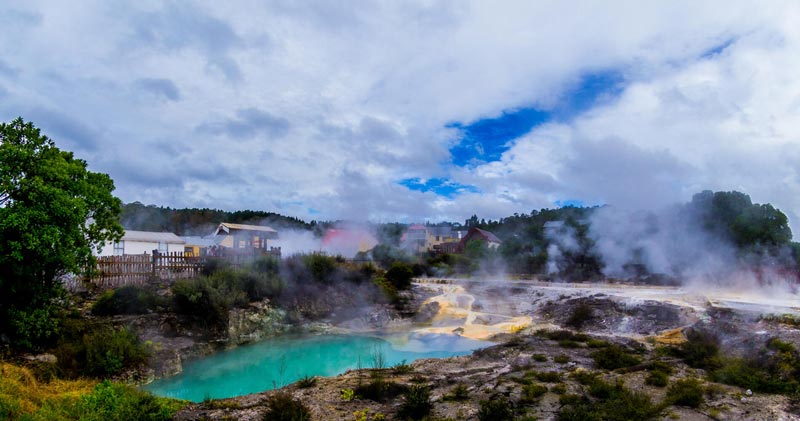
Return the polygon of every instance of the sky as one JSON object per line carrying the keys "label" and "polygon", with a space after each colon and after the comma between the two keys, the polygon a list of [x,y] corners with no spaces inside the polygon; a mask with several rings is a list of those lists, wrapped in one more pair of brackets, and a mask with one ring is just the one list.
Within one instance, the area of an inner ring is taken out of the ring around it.
{"label": "sky", "polygon": [[0,10],[0,122],[20,116],[41,128],[58,146],[87,161],[91,170],[110,174],[123,201],[177,207],[266,210],[302,218],[385,221],[462,221],[474,213],[486,219],[565,205],[608,205],[633,209],[652,209],[687,200],[700,190],[737,190],[782,209],[800,230],[800,6],[799,2],[679,1],[351,1],[105,2],[28,1],[6,3]]}

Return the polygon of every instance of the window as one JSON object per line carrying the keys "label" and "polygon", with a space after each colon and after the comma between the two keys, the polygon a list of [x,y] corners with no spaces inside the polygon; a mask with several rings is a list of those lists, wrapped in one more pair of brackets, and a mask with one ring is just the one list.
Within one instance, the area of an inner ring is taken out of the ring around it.
{"label": "window", "polygon": [[115,242],[113,245],[113,255],[118,256],[124,255],[124,240],[120,240],[122,241]]}
{"label": "window", "polygon": [[167,253],[168,251],[168,246],[166,242],[159,242],[158,245],[158,249],[159,253]]}

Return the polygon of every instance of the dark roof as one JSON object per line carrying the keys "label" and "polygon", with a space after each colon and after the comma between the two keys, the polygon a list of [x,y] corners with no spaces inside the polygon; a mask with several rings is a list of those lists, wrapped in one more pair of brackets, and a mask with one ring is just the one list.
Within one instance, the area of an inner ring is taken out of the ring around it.
{"label": "dark roof", "polygon": [[502,243],[502,242],[496,235],[491,232],[478,228],[474,228],[474,229],[490,242]]}
{"label": "dark roof", "polygon": [[472,239],[474,236],[478,236],[489,242],[497,243],[499,244],[503,242],[495,235],[491,232],[477,228],[478,227],[471,227],[467,233],[461,240],[462,246],[466,245],[467,241]]}

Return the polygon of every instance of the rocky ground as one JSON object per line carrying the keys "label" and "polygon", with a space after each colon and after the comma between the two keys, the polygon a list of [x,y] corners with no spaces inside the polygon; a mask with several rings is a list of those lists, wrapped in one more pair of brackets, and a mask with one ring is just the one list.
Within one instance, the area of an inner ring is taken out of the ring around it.
{"label": "rocky ground", "polygon": [[[314,420],[373,420],[379,414],[395,420],[405,399],[401,392],[416,384],[430,387],[433,406],[430,419],[477,420],[481,401],[504,400],[510,402],[520,419],[554,419],[570,395],[586,395],[588,387],[583,373],[592,372],[611,385],[621,380],[629,390],[646,393],[655,405],[664,402],[667,388],[645,384],[650,361],[658,361],[671,366],[670,383],[683,378],[706,378],[703,370],[690,368],[680,360],[657,351],[662,345],[679,343],[684,339],[682,332],[691,327],[709,329],[719,333],[727,352],[745,352],[773,335],[799,346],[800,330],[776,320],[765,320],[757,309],[729,309],[709,305],[708,301],[675,289],[653,287],[541,285],[534,283],[473,282],[456,285],[444,281],[418,284],[416,288],[420,310],[414,328],[478,333],[491,331],[501,344],[463,357],[421,360],[407,366],[377,370],[351,371],[333,378],[317,378],[312,382],[296,383],[281,390],[190,405],[177,415],[178,420],[205,419],[263,419],[271,395],[285,392],[300,400],[309,408]],[[736,387],[713,384],[703,380],[705,402],[696,408],[665,404],[660,409],[661,419],[800,420],[800,410],[797,403],[782,395],[754,394]],[[632,367],[613,370],[599,370],[591,354],[609,343],[617,344],[633,352],[643,362]],[[591,334],[568,339],[544,335],[542,330],[562,327]],[[369,384],[383,384],[378,397],[359,396],[359,391],[369,392]],[[521,317],[530,322],[525,326],[507,325],[502,321]],[[397,321],[368,324],[399,328]],[[514,332],[497,335],[494,329],[499,326]],[[531,395],[532,385],[542,385],[541,391]],[[462,400],[453,399],[456,388],[460,389]]]}

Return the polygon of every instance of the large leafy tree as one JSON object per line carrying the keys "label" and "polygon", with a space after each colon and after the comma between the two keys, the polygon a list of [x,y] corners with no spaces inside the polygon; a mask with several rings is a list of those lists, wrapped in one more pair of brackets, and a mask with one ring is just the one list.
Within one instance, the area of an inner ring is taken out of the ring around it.
{"label": "large leafy tree", "polygon": [[59,278],[68,274],[79,274],[93,266],[92,248],[99,249],[104,242],[119,239],[124,231],[118,221],[121,207],[121,201],[111,194],[115,186],[108,175],[88,171],[86,162],[73,156],[72,152],[62,151],[34,125],[18,118],[10,123],[0,123],[0,338],[18,347],[32,347],[53,336],[57,329],[55,314],[62,302],[63,292]]}

